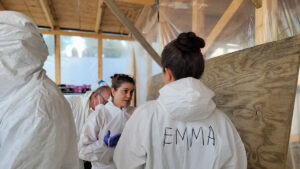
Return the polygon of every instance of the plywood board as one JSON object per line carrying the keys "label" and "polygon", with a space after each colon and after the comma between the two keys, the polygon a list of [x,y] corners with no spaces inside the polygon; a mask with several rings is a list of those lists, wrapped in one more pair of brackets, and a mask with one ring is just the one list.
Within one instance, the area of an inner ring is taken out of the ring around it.
{"label": "plywood board", "polygon": [[[201,79],[207,86],[215,92],[214,99],[218,108],[225,112],[235,125],[244,143],[247,152],[248,164],[248,168],[267,169],[283,169],[286,161],[289,139],[293,108],[296,90],[299,66],[300,48],[300,36],[294,37],[262,45],[210,59],[206,63],[205,73]],[[148,99],[154,99],[158,97],[158,90],[163,86],[162,82],[161,75],[157,75],[152,78]]]}

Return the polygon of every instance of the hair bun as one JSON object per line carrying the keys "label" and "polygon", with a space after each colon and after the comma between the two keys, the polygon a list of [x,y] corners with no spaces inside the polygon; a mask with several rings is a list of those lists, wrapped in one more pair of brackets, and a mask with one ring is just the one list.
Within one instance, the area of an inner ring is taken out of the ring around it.
{"label": "hair bun", "polygon": [[175,44],[177,48],[183,52],[192,52],[197,51],[205,46],[205,41],[201,38],[195,35],[196,34],[192,32],[189,32],[185,33],[181,33],[175,41]]}

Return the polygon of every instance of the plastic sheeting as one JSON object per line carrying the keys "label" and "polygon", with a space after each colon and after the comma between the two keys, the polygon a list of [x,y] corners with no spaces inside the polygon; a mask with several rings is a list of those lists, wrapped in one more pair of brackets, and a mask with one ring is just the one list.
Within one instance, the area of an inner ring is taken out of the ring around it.
{"label": "plastic sheeting", "polygon": [[[182,32],[193,31],[199,36],[205,39],[207,44],[203,51],[207,59],[254,46],[259,44],[282,39],[300,34],[300,0],[262,0],[262,8],[256,9],[251,0],[225,0],[221,1],[217,0],[160,0],[158,5],[145,7],[135,25],[142,33],[146,39],[158,53],[160,55],[164,46]],[[141,105],[145,102],[151,76],[161,72],[161,68],[155,63],[138,42],[134,42],[134,48],[136,64],[137,96],[137,105]],[[300,108],[295,108],[293,124],[291,133],[295,136],[299,135],[300,128],[299,124]],[[296,149],[290,149],[291,155],[288,160],[287,168],[300,168],[300,166],[297,162],[297,158],[294,157]],[[295,103],[295,107],[300,105],[299,98]],[[294,142],[292,147],[300,147],[294,144]],[[297,142],[300,137],[298,136]]]}

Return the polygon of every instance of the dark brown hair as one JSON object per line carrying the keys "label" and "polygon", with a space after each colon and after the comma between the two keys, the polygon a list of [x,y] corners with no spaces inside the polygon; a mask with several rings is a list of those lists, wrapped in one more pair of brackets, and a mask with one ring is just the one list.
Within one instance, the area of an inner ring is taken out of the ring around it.
{"label": "dark brown hair", "polygon": [[169,68],[171,71],[175,79],[176,80],[187,77],[193,77],[199,79],[204,71],[204,59],[200,48],[202,48],[205,46],[205,42],[202,38],[198,37],[192,32],[188,32],[186,33],[182,33],[174,40],[167,44],[163,50],[162,55],[161,61],[163,68]]}
{"label": "dark brown hair", "polygon": [[122,84],[126,82],[135,85],[135,82],[133,78],[128,75],[124,74],[115,74],[112,76],[111,77],[112,88],[116,91]]}

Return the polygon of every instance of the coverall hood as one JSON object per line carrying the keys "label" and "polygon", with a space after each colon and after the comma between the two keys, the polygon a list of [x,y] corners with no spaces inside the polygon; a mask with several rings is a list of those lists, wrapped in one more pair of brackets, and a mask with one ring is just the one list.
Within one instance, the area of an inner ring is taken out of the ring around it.
{"label": "coverall hood", "polygon": [[215,109],[216,105],[212,99],[215,93],[205,86],[200,80],[190,77],[186,78],[180,79],[166,85],[159,91],[160,95],[158,101],[166,112],[169,113],[170,117],[175,120],[182,121],[195,121],[207,118]]}
{"label": "coverall hood", "polygon": [[0,83],[0,101],[9,93],[13,93],[13,90],[17,89],[28,82],[34,76],[38,76],[42,72],[44,72],[42,67],[48,55],[48,50],[46,45],[40,32],[37,27],[30,18],[20,13],[12,11],[1,11],[0,20],[0,81],[4,83]]}

